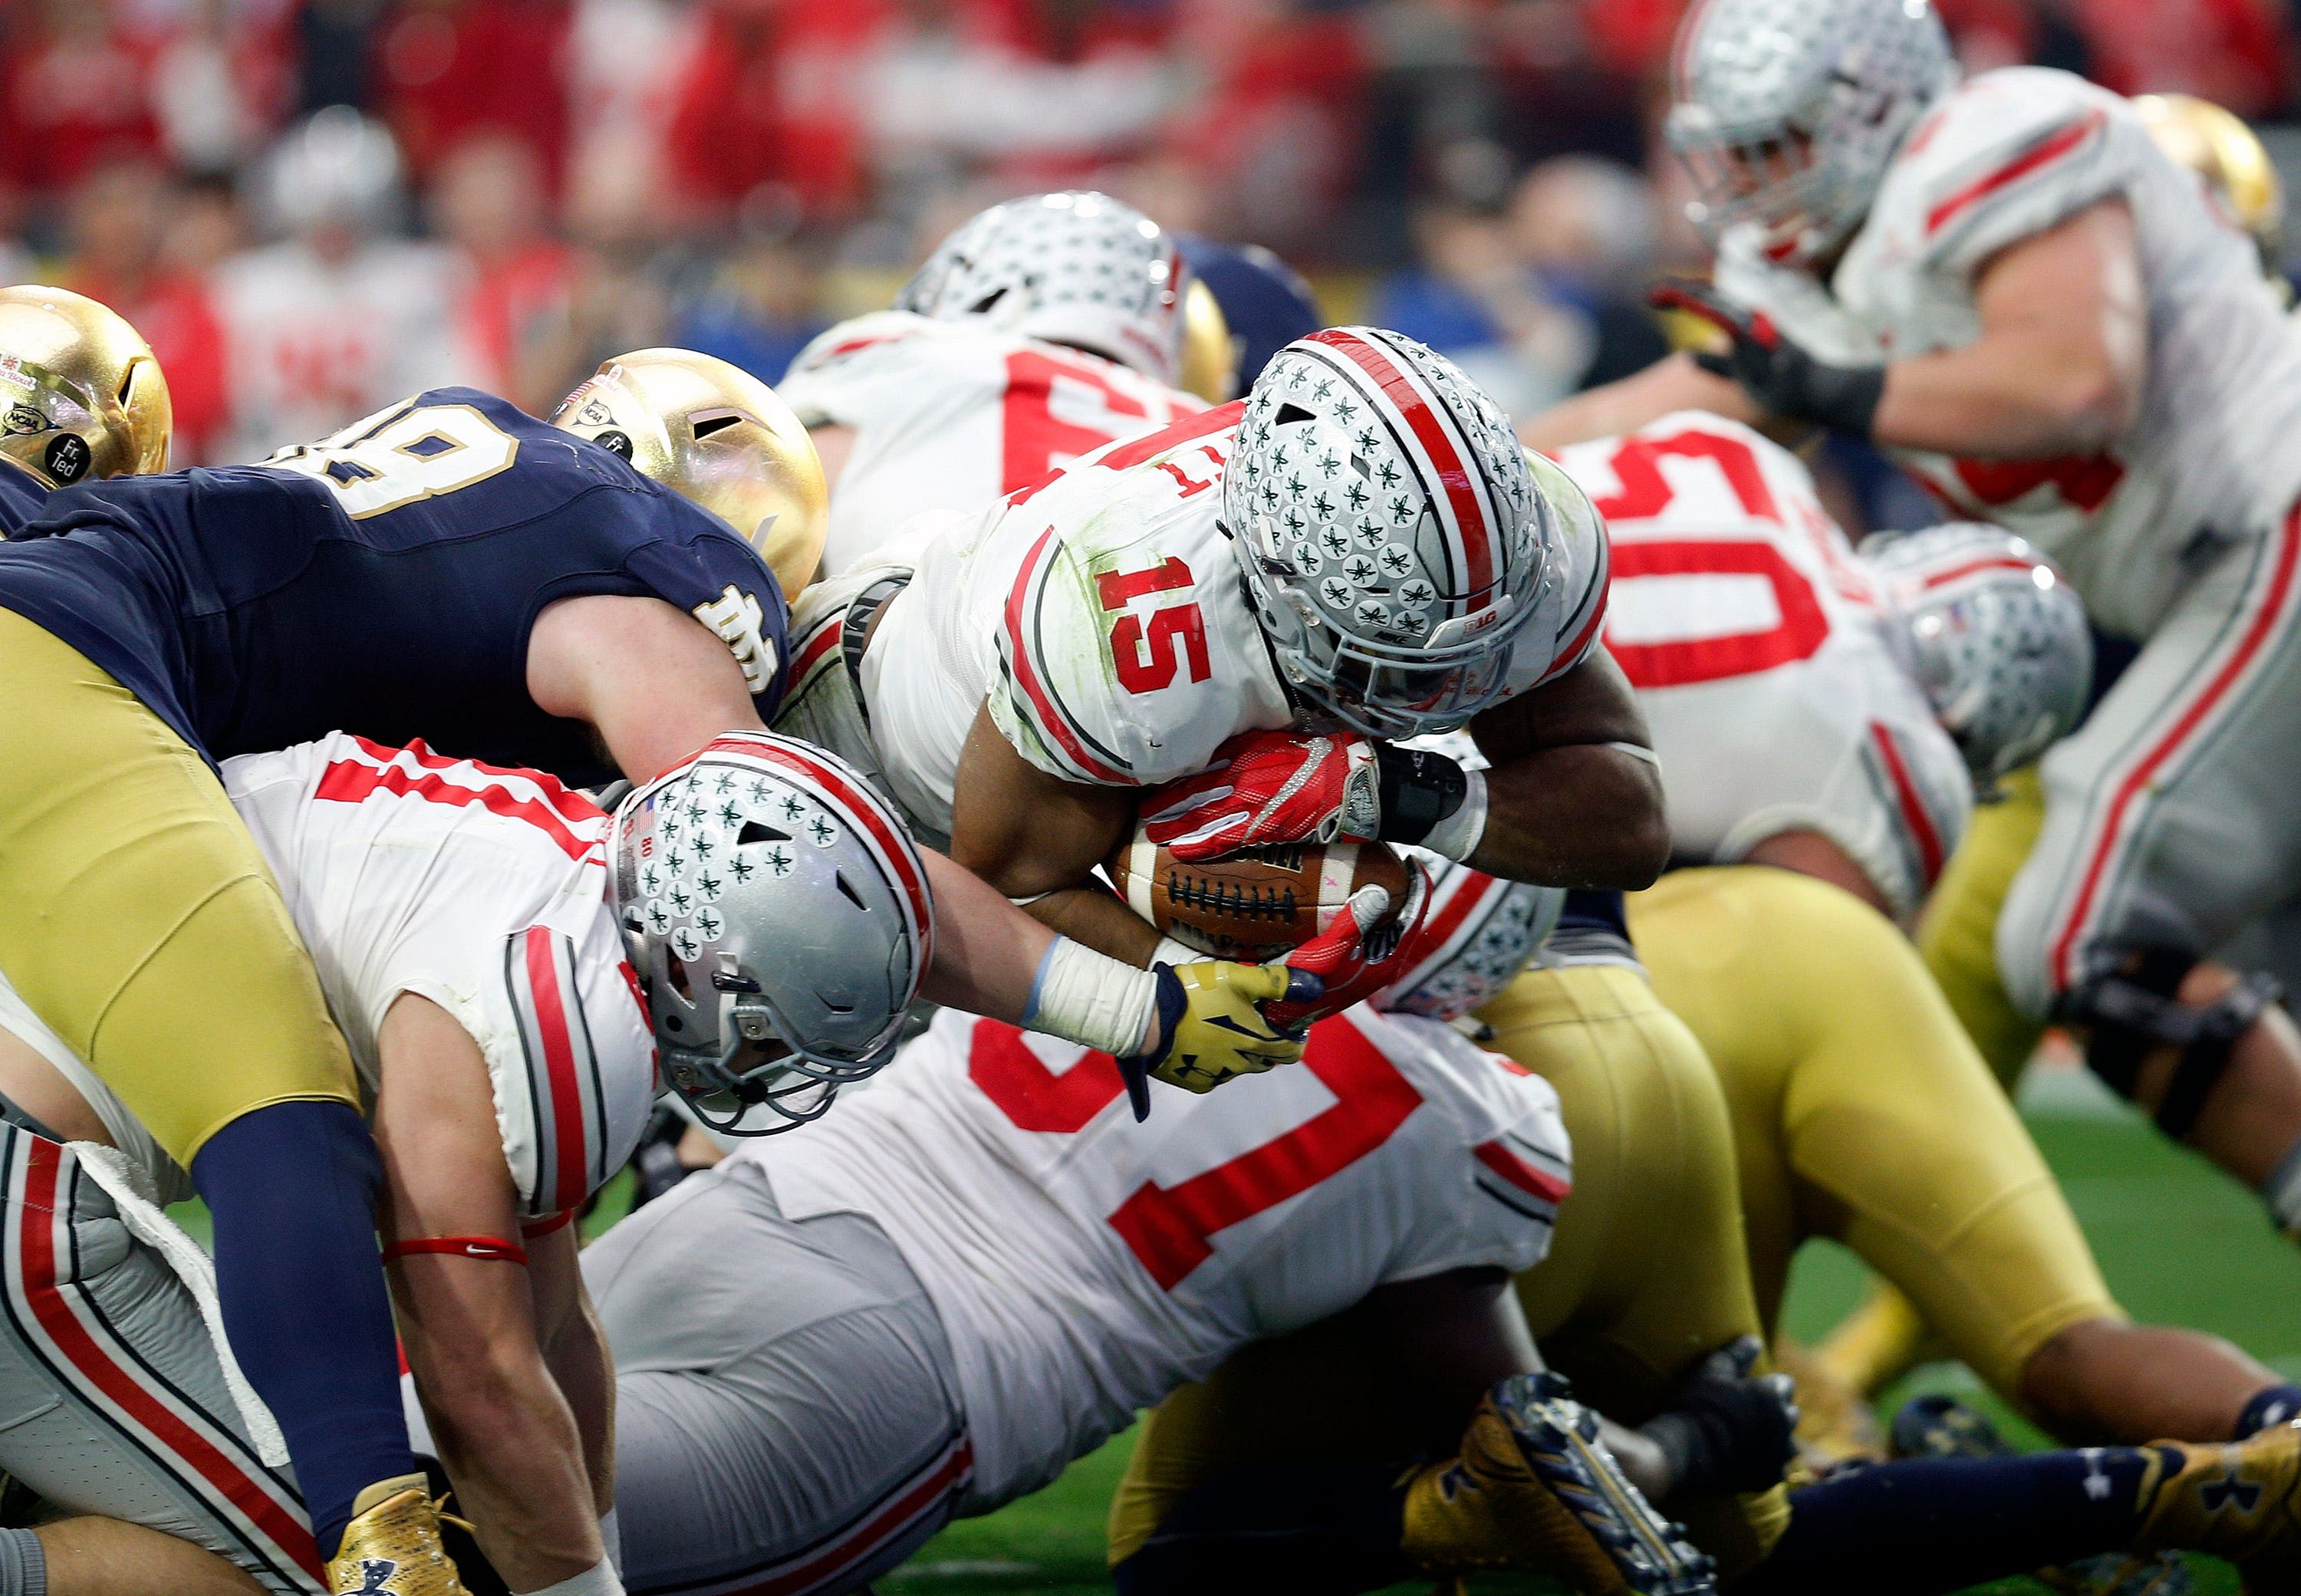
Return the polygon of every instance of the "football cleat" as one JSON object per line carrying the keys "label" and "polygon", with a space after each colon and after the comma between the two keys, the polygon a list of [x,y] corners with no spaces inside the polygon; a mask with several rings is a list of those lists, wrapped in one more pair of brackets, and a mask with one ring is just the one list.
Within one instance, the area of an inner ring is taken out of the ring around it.
{"label": "football cleat", "polygon": [[[2014,1451],[1987,1416],[1953,1396],[1938,1395],[1913,1399],[1898,1412],[1891,1428],[1890,1454],[1897,1458],[1984,1458],[2011,1456]],[[2189,1596],[2195,1583],[2188,1563],[2175,1552],[2160,1550],[2139,1553],[2105,1554],[2036,1571],[2037,1582],[2061,1596]]]}
{"label": "football cleat", "polygon": [[2288,1592],[2301,1587],[2301,1419],[2232,1444],[2158,1442],[2153,1449],[2172,1472],[2154,1475],[2143,1484],[2143,1517],[2135,1547],[2143,1552],[2180,1547],[2215,1554],[2238,1566],[2250,1593]]}
{"label": "football cleat", "polygon": [[380,1481],[364,1489],[355,1501],[355,1513],[326,1571],[332,1596],[466,1596],[457,1568],[443,1550],[440,1507],[427,1492],[425,1475],[418,1473]]}
{"label": "football cleat", "polygon": [[1409,1483],[1401,1550],[1422,1570],[1440,1576],[1487,1568],[1551,1574],[1586,1596],[1715,1596],[1715,1564],[1686,1541],[1683,1528],[1664,1519],[1626,1477],[1600,1440],[1597,1416],[1571,1399],[1566,1381],[1543,1373],[1503,1379],[1480,1400],[1456,1458],[1419,1470]]}

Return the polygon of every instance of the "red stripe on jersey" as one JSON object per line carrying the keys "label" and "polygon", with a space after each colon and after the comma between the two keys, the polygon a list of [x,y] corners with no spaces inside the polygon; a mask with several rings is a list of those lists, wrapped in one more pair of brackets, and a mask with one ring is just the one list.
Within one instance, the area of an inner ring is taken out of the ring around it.
{"label": "red stripe on jersey", "polygon": [[[395,763],[375,767],[352,759],[331,762],[313,793],[315,800],[359,804],[380,790],[450,806],[481,806],[504,818],[523,821],[547,834],[565,855],[580,862],[595,856],[601,845],[598,838],[588,838],[571,829],[558,810],[545,802],[516,795],[498,783],[476,788],[450,781],[439,773],[415,773]],[[587,805],[587,821],[604,818],[597,808]]]}
{"label": "red stripe on jersey", "polygon": [[2135,764],[2117,787],[2078,892],[2051,951],[2049,968],[2054,985],[2065,990],[2073,980],[2072,961],[2077,940],[2110,861],[2119,851],[2121,831],[2132,801],[2155,774],[2193,736],[2206,715],[2222,701],[2274,630],[2293,589],[2297,554],[2301,556],[2301,507],[2289,514],[2281,532],[2268,592],[2237,648],[2211,681],[2155,745]]}
{"label": "red stripe on jersey", "polygon": [[849,783],[836,769],[821,761],[807,757],[791,746],[741,738],[725,738],[707,745],[700,753],[724,752],[763,760],[791,771],[812,783],[836,803],[848,823],[874,840],[910,905],[918,943],[917,968],[923,972],[933,957],[932,895],[907,838],[887,823],[878,802]]}
{"label": "red stripe on jersey", "polygon": [[2104,124],[2104,113],[2097,107],[2004,165],[1973,181],[1935,205],[1927,217],[1927,234],[1937,232],[1946,222],[1988,195],[2024,177],[2075,149]]}
{"label": "red stripe on jersey", "polygon": [[791,681],[794,692],[825,659],[835,655],[843,635],[845,610],[841,610],[824,622],[814,633],[804,639],[793,664]]}
{"label": "red stripe on jersey", "polygon": [[807,370],[826,362],[842,357],[878,345],[894,341],[910,335],[907,332],[897,332],[869,335],[849,339],[835,345],[809,364]]}
{"label": "red stripe on jersey", "polygon": [[1117,444],[1101,455],[1095,464],[1105,469],[1124,470],[1141,464],[1188,442],[1234,428],[1244,415],[1245,401],[1242,399],[1184,416],[1160,429]]}
{"label": "red stripe on jersey", "polygon": [[364,752],[387,764],[402,756],[425,769],[450,771],[462,767],[480,776],[521,780],[536,786],[543,801],[567,820],[581,823],[603,818],[605,813],[581,793],[572,790],[549,773],[524,767],[498,767],[483,762],[439,755],[420,739],[397,750],[355,734],[347,734]]}
{"label": "red stripe on jersey", "polygon": [[2035,568],[2031,562],[2011,556],[1987,556],[1975,559],[1927,577],[1921,586],[1927,589],[1940,587],[1985,571],[1998,570],[2029,571]]}
{"label": "red stripe on jersey", "polygon": [[577,998],[561,989],[551,931],[540,925],[530,927],[524,934],[524,962],[551,1087],[553,1134],[556,1148],[556,1182],[549,1205],[556,1210],[570,1210],[580,1205],[587,1195],[590,1163],[579,1081],[573,1045],[570,1007]]}
{"label": "red stripe on jersey", "polygon": [[908,1528],[972,1471],[972,1444],[962,1439],[957,1448],[895,1498],[831,1545],[754,1583],[726,1592],[723,1596],[794,1596],[833,1581],[835,1576],[873,1557],[880,1548]]}
{"label": "red stripe on jersey", "polygon": [[1373,378],[1406,422],[1430,460],[1449,500],[1468,564],[1467,575],[1471,591],[1479,595],[1465,613],[1476,613],[1490,605],[1495,573],[1494,542],[1499,531],[1484,513],[1474,473],[1419,389],[1418,380],[1396,355],[1346,329],[1332,329],[1311,335],[1308,341],[1335,348]]}
{"label": "red stripe on jersey", "polygon": [[1921,870],[1920,890],[1932,886],[1942,868],[1946,855],[1940,835],[1911,776],[1896,739],[1884,724],[1873,722],[1870,729],[1895,790],[1906,827],[1918,848]]}
{"label": "red stripe on jersey", "polygon": [[1009,656],[1016,679],[1037,711],[1036,722],[1050,732],[1073,763],[1100,780],[1124,785],[1134,784],[1130,777],[1098,759],[1069,725],[1060,707],[1034,669],[1024,626],[1025,607],[1033,576],[1055,533],[1051,527],[1028,550],[1005,606],[1004,617],[1009,647]]}
{"label": "red stripe on jersey", "polygon": [[1571,1182],[1533,1166],[1510,1151],[1498,1141],[1488,1141],[1472,1149],[1477,1160],[1513,1186],[1552,1204],[1562,1203],[1571,1193]]}
{"label": "red stripe on jersey", "polygon": [[65,1300],[58,1283],[54,1234],[63,1149],[40,1140],[29,1139],[19,1232],[24,1294],[33,1316],[77,1372],[179,1462],[189,1467],[324,1587],[326,1575],[310,1527],[300,1523],[242,1466],[152,1394],[95,1339]]}

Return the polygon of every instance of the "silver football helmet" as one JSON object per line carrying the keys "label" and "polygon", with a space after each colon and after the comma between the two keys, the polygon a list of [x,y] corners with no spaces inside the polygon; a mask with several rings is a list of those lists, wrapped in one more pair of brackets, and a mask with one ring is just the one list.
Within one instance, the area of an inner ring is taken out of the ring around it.
{"label": "silver football helmet", "polygon": [[331,105],[316,112],[281,139],[258,172],[259,208],[271,228],[283,235],[300,236],[327,226],[340,226],[361,235],[384,231],[397,222],[403,198],[404,168],[397,142],[386,128],[347,106]]}
{"label": "silver football helmet", "polygon": [[639,972],[667,1082],[709,1127],[734,1135],[766,1135],[820,1116],[842,1086],[867,1078],[891,1057],[932,950],[932,904],[920,856],[893,810],[848,765],[814,747],[767,732],[725,733],[681,766],[632,790],[615,808],[607,858],[615,908]]}
{"label": "silver football helmet", "polygon": [[1434,874],[1426,924],[1452,926],[1447,935],[1398,982],[1372,999],[1377,1007],[1450,1021],[1477,1009],[1503,989],[1531,961],[1556,925],[1565,900],[1565,890],[1495,878],[1458,862],[1414,849]]}
{"label": "silver football helmet", "polygon": [[1940,722],[1962,751],[1981,797],[1988,797],[2000,779],[2030,763],[2078,723],[2088,704],[2094,647],[2082,603],[2054,564],[2027,541],[1990,525],[1954,522],[1908,534],[1884,534],[1864,540],[1861,552],[1905,623],[1919,681]]}
{"label": "silver football helmet", "polygon": [[978,320],[1017,336],[1078,347],[1117,362],[1170,386],[1177,380],[1182,358],[1188,273],[1176,241],[1139,211],[1109,196],[1087,190],[1038,195],[993,206],[965,222],[940,245],[898,294],[893,308],[943,321]]}
{"label": "silver football helmet", "polygon": [[1746,222],[1761,230],[1764,254],[1778,263],[1803,266],[1828,254],[1852,233],[1869,211],[1895,152],[1931,102],[1957,81],[1957,67],[1949,40],[1928,0],[1703,0],[1682,21],[1673,55],[1673,104],[1666,127],[1668,140],[1688,170],[1700,197],[1690,214],[1713,242],[1729,227]]}
{"label": "silver football helmet", "polygon": [[1503,692],[1513,648],[1555,577],[1553,514],[1503,413],[1448,360],[1415,340],[1379,329],[1345,326],[1319,332],[1281,349],[1254,382],[1223,478],[1224,517],[1261,627],[1289,683],[1315,710],[1373,737],[1396,740],[1459,728]]}

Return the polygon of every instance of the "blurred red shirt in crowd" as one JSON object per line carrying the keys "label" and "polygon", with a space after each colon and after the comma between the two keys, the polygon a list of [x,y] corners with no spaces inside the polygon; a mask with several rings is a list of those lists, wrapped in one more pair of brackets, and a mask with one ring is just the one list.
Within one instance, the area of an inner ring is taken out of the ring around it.
{"label": "blurred red shirt in crowd", "polygon": [[476,134],[496,132],[514,135],[539,155],[552,192],[558,192],[568,136],[567,43],[573,9],[565,0],[395,0],[372,37],[379,112],[400,142],[402,153],[419,185],[427,183],[450,152]]}
{"label": "blurred red shirt in crowd", "polygon": [[160,147],[160,130],[151,107],[148,88],[149,55],[117,25],[112,0],[44,0],[41,4],[0,9],[0,165],[13,186],[35,192],[58,192],[104,161],[154,155]]}

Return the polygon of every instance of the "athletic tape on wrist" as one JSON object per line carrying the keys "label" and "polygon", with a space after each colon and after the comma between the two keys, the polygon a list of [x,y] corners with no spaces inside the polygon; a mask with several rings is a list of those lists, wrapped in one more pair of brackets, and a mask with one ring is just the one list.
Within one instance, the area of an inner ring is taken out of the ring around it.
{"label": "athletic tape on wrist", "polygon": [[1204,961],[1208,956],[1171,936],[1162,936],[1151,957],[1151,963],[1175,965]]}
{"label": "athletic tape on wrist", "polygon": [[1487,774],[1482,770],[1466,771],[1467,789],[1460,803],[1451,815],[1435,823],[1423,840],[1422,846],[1452,860],[1467,860],[1476,852],[1486,828],[1489,808]]}
{"label": "athletic tape on wrist", "polygon": [[610,1560],[604,1559],[575,1575],[535,1592],[519,1593],[519,1596],[624,1596],[623,1583]]}
{"label": "athletic tape on wrist", "polygon": [[1024,1019],[1025,1026],[1113,1055],[1130,1055],[1140,1050],[1151,1030],[1157,1013],[1157,980],[1151,972],[1134,968],[1065,937],[1057,937],[1042,957]]}

